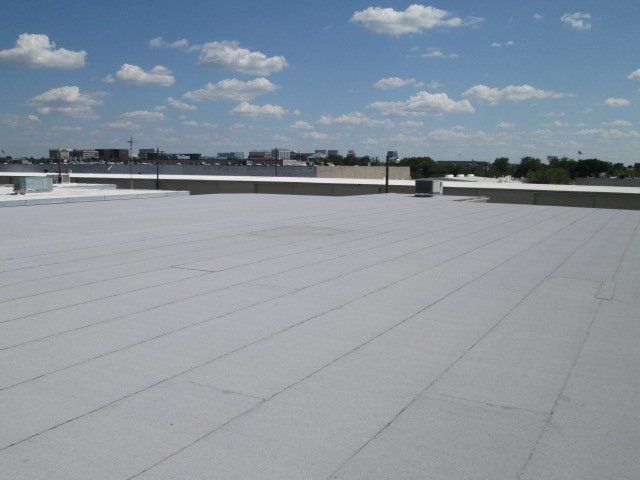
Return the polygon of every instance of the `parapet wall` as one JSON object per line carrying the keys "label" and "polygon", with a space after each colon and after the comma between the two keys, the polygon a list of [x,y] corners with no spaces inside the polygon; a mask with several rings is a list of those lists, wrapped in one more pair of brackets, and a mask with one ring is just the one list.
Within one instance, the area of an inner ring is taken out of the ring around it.
{"label": "parapet wall", "polygon": [[[251,165],[247,166],[239,165],[175,165],[160,165],[160,171],[162,175],[200,175],[223,176],[254,176],[303,177],[369,179],[384,179],[385,173],[385,167],[353,166],[283,166]],[[130,170],[128,164],[64,164],[61,172],[108,174],[129,174]],[[25,165],[0,164],[0,172],[21,172],[42,173],[46,171],[57,174],[58,168],[58,163]],[[131,164],[131,170],[133,174],[139,174],[156,175],[156,164]],[[410,168],[393,166],[390,170],[390,180],[410,179]]]}

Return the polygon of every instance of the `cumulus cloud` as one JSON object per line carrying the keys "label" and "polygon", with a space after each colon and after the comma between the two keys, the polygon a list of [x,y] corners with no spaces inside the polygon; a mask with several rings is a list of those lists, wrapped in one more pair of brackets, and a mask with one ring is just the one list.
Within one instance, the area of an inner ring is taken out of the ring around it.
{"label": "cumulus cloud", "polygon": [[450,59],[458,58],[458,54],[454,53],[446,53],[439,49],[435,48],[429,48],[428,51],[422,54],[421,55],[422,58],[452,58]]}
{"label": "cumulus cloud", "polygon": [[575,29],[582,30],[590,30],[592,27],[591,23],[587,22],[591,19],[591,15],[589,13],[579,12],[570,13],[565,14],[561,17],[561,21]]}
{"label": "cumulus cloud", "polygon": [[383,78],[377,81],[372,87],[383,90],[388,90],[401,88],[407,86],[414,86],[420,88],[424,86],[424,83],[418,81],[414,78],[403,79],[399,77],[391,77],[387,78]]}
{"label": "cumulus cloud", "polygon": [[516,126],[512,123],[501,121],[503,122],[498,123],[497,126],[498,127],[502,129],[511,129],[515,127]]}
{"label": "cumulus cloud", "polygon": [[178,99],[175,99],[171,97],[168,97],[166,101],[168,105],[179,110],[188,111],[193,111],[197,110],[197,106],[189,104]]}
{"label": "cumulus cloud", "polygon": [[53,68],[74,69],[84,67],[87,54],[84,50],[78,51],[74,51],[56,47],[55,43],[51,41],[47,35],[23,33],[19,35],[13,48],[0,50],[0,60],[8,61],[35,68],[40,67]]}
{"label": "cumulus cloud", "polygon": [[109,83],[118,80],[126,83],[142,85],[156,85],[168,87],[175,83],[175,79],[168,68],[160,65],[154,66],[150,71],[144,71],[140,66],[128,64],[123,64],[118,72],[114,76],[110,75],[105,78],[105,81]]}
{"label": "cumulus cloud", "polygon": [[184,39],[177,40],[173,42],[168,42],[163,39],[163,37],[158,37],[151,39],[148,43],[151,48],[187,48],[191,45],[188,40],[183,38]]}
{"label": "cumulus cloud", "polygon": [[284,56],[274,56],[270,57],[259,51],[254,51],[241,47],[239,42],[233,41],[210,42],[201,46],[201,53],[199,59],[200,64],[206,66],[211,66],[227,70],[249,74],[267,76],[275,72],[279,72],[288,66]]}
{"label": "cumulus cloud", "polygon": [[165,118],[162,112],[155,111],[139,110],[124,113],[120,115],[123,119],[131,120],[148,121],[155,121],[162,120]]}
{"label": "cumulus cloud", "polygon": [[632,80],[636,79],[640,79],[640,68],[628,75],[628,78]]}
{"label": "cumulus cloud", "polygon": [[401,122],[400,126],[401,125],[408,128],[419,128],[423,126],[425,124],[421,121],[407,120],[408,121]]}
{"label": "cumulus cloud", "polygon": [[309,131],[311,132],[307,132],[304,134],[304,138],[307,138],[317,140],[323,140],[327,138],[328,138],[327,134],[321,132],[313,131]]}
{"label": "cumulus cloud", "polygon": [[474,17],[464,20],[458,17],[453,16],[450,12],[430,6],[413,4],[403,11],[397,11],[392,8],[370,7],[364,10],[354,12],[351,21],[360,24],[364,27],[377,33],[396,36],[421,33],[426,30],[437,28],[452,28],[481,23],[485,19]]}
{"label": "cumulus cloud", "polygon": [[578,132],[579,135],[597,137],[603,140],[617,139],[634,138],[640,138],[640,132],[635,130],[623,132],[618,129],[586,129]]}
{"label": "cumulus cloud", "polygon": [[249,81],[242,81],[234,78],[222,80],[216,83],[207,83],[204,88],[188,92],[183,95],[184,99],[192,101],[219,101],[223,100],[238,101],[247,101],[252,100],[262,94],[274,91],[279,87],[264,77],[260,77]]}
{"label": "cumulus cloud", "polygon": [[192,120],[185,120],[181,123],[186,126],[202,128],[217,128],[217,124],[213,124],[208,122],[199,122]]}
{"label": "cumulus cloud", "polygon": [[40,119],[37,115],[30,114],[26,115],[12,114],[5,114],[0,116],[0,125],[7,127],[16,128],[31,128],[39,123]]}
{"label": "cumulus cloud", "polygon": [[463,93],[463,97],[482,100],[494,105],[504,102],[519,102],[534,99],[561,98],[567,95],[551,91],[547,91],[528,85],[508,86],[504,88],[494,88],[481,84],[472,87]]}
{"label": "cumulus cloud", "polygon": [[603,125],[611,126],[628,127],[632,126],[632,123],[628,121],[624,120],[614,120],[616,121],[608,122],[603,122]]}
{"label": "cumulus cloud", "polygon": [[80,118],[94,119],[98,117],[93,108],[104,103],[96,95],[81,93],[79,87],[75,86],[64,86],[62,87],[54,88],[34,97],[29,101],[29,105],[35,107],[40,114],[48,114],[56,112]]}
{"label": "cumulus cloud", "polygon": [[384,101],[371,103],[370,107],[379,110],[386,115],[410,116],[429,115],[436,115],[446,113],[455,113],[462,112],[471,113],[476,112],[468,100],[464,100],[456,101],[452,99],[445,93],[438,93],[432,94],[425,91],[420,91],[415,95],[404,101]]}
{"label": "cumulus cloud", "polygon": [[457,126],[452,128],[439,128],[426,133],[426,139],[441,142],[446,142],[450,141],[470,143],[482,146],[492,146],[503,145],[506,143],[503,140],[507,133],[501,133],[493,135],[481,130],[476,132],[467,132],[463,126]]}
{"label": "cumulus cloud", "polygon": [[310,130],[313,128],[311,124],[305,121],[296,121],[289,126],[289,128],[297,130]]}
{"label": "cumulus cloud", "polygon": [[261,105],[249,104],[251,103],[244,101],[231,110],[231,113],[245,115],[253,117],[271,116],[272,117],[281,117],[288,113],[282,106],[269,104]]}
{"label": "cumulus cloud", "polygon": [[116,120],[118,121],[109,122],[104,124],[105,127],[113,129],[130,130],[136,130],[140,128],[140,125],[134,123],[128,120]]}
{"label": "cumulus cloud", "polygon": [[540,14],[539,13],[535,13],[533,16],[534,19],[537,20],[543,20],[544,17]]}
{"label": "cumulus cloud", "polygon": [[491,45],[492,48],[499,48],[501,47],[501,43],[495,42],[494,41]]}
{"label": "cumulus cloud", "polygon": [[317,123],[325,125],[331,125],[335,124],[344,125],[359,125],[377,127],[383,126],[384,127],[392,127],[393,123],[389,120],[379,120],[373,119],[359,112],[352,112],[354,113],[345,114],[337,117],[331,116],[321,116]]}
{"label": "cumulus cloud", "polygon": [[610,107],[625,107],[630,105],[630,104],[629,100],[622,98],[609,98],[605,100],[604,105]]}

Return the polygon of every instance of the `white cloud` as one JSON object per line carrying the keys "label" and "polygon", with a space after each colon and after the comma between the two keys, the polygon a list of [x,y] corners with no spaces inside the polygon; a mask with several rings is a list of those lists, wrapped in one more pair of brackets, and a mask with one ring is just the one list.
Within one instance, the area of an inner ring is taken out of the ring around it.
{"label": "white cloud", "polygon": [[408,121],[401,122],[400,125],[401,125],[408,128],[419,128],[423,126],[425,124],[421,121],[407,120]]}
{"label": "white cloud", "polygon": [[27,115],[11,114],[0,115],[0,125],[13,128],[30,128],[36,125],[40,121],[38,116],[31,114]]}
{"label": "white cloud", "polygon": [[289,137],[282,135],[277,135],[277,134],[272,137],[272,138],[274,141],[281,142],[288,142],[290,141]]}
{"label": "white cloud", "polygon": [[169,42],[165,41],[162,37],[158,37],[151,39],[148,43],[151,48],[188,48],[190,44],[188,40],[183,38],[184,39],[177,40],[173,42]]}
{"label": "white cloud", "polygon": [[156,85],[168,87],[175,83],[175,79],[168,68],[160,65],[154,66],[150,71],[144,71],[140,66],[128,64],[123,64],[118,72],[116,72],[115,77],[111,76],[106,77],[105,79],[108,83],[112,82],[116,79],[126,83],[142,85]]}
{"label": "white cloud", "polygon": [[630,105],[630,104],[629,100],[622,98],[607,98],[609,99],[605,100],[604,105],[610,107],[625,107]]}
{"label": "white cloud", "polygon": [[289,128],[297,130],[310,130],[313,128],[311,124],[305,121],[297,121],[293,123],[292,123]]}
{"label": "white cloud", "polygon": [[80,118],[94,119],[99,117],[92,108],[102,105],[102,101],[98,99],[96,95],[81,93],[79,87],[75,86],[62,86],[64,87],[54,88],[34,97],[29,101],[29,105],[34,106],[40,114],[47,114],[57,112]]}
{"label": "white cloud", "polygon": [[466,112],[471,113],[476,112],[468,100],[464,100],[456,101],[448,97],[447,93],[441,93],[431,94],[425,91],[421,91],[405,101],[377,102],[370,105],[370,107],[381,111],[386,115],[412,116],[423,115],[436,115],[446,113]]}
{"label": "white cloud", "polygon": [[468,136],[465,132],[464,127],[459,126],[451,128],[442,128],[436,129],[426,133],[426,138],[430,140],[441,141],[459,140],[468,138]]}
{"label": "white cloud", "polygon": [[586,129],[578,132],[579,135],[586,136],[590,136],[597,137],[603,140],[617,139],[632,138],[640,138],[640,131],[631,131],[623,132],[617,129]]}
{"label": "white cloud", "polygon": [[422,58],[449,58],[453,59],[458,58],[458,54],[454,53],[449,54],[445,53],[439,49],[435,48],[429,48],[428,51],[422,54],[421,55]]}
{"label": "white cloud", "polygon": [[497,42],[493,42],[491,45],[492,48],[500,48],[501,46],[501,44]]}
{"label": "white cloud", "polygon": [[140,125],[134,123],[128,120],[116,120],[118,121],[109,122],[104,124],[105,127],[113,129],[132,130],[136,130],[140,128]]}
{"label": "white cloud", "polygon": [[411,136],[401,133],[389,138],[390,139],[388,140],[392,142],[405,143],[418,142],[422,140],[422,138],[420,137],[415,136]]}
{"label": "white cloud", "polygon": [[186,126],[204,128],[217,128],[217,124],[213,124],[208,122],[199,122],[192,120],[185,120],[181,123]]}
{"label": "white cloud", "polygon": [[611,126],[615,126],[628,127],[632,126],[632,123],[628,121],[624,120],[614,120],[616,121],[608,122],[603,122],[603,125]]}
{"label": "white cloud", "polygon": [[120,115],[123,119],[131,120],[148,121],[155,121],[162,120],[165,118],[162,112],[142,110],[137,110],[124,113]]}
{"label": "white cloud", "polygon": [[311,132],[307,132],[304,134],[304,138],[306,138],[318,140],[323,140],[329,137],[324,133],[319,132],[315,131],[309,131]]}
{"label": "white cloud", "polygon": [[54,132],[67,133],[78,133],[82,132],[83,128],[76,126],[77,127],[62,125],[51,126],[50,130]]}
{"label": "white cloud", "polygon": [[239,131],[244,129],[245,127],[245,125],[241,123],[235,123],[231,125],[230,124],[229,130],[234,131]]}
{"label": "white cloud", "polygon": [[242,81],[234,78],[222,80],[215,84],[211,83],[206,84],[204,88],[188,92],[183,95],[183,98],[192,101],[202,101],[206,100],[215,101],[221,100],[242,101],[247,101],[252,100],[262,94],[274,91],[280,87],[263,77],[247,81]]}
{"label": "white cloud", "polygon": [[278,118],[289,112],[286,111],[282,106],[269,104],[259,105],[251,104],[245,101],[241,103],[231,110],[231,113],[246,115],[253,117],[267,116],[278,117]]}
{"label": "white cloud", "polygon": [[547,91],[533,87],[529,85],[522,85],[516,86],[512,85],[501,89],[489,87],[481,84],[472,87],[463,93],[464,97],[477,99],[486,101],[493,105],[507,101],[512,102],[519,102],[534,99],[561,98],[567,95],[551,91]]}
{"label": "white cloud", "polygon": [[575,29],[582,30],[590,30],[593,26],[587,21],[591,19],[591,15],[589,13],[579,12],[569,14],[565,14],[561,17],[561,21]]}
{"label": "white cloud", "polygon": [[391,77],[387,78],[383,78],[376,82],[372,87],[383,90],[398,89],[407,86],[415,86],[419,88],[424,86],[424,82],[419,82],[414,78],[403,79],[399,77]]}
{"label": "white cloud", "polygon": [[73,69],[83,67],[85,63],[87,52],[83,50],[79,51],[74,51],[61,48],[56,49],[55,43],[51,41],[47,35],[23,33],[19,35],[13,48],[4,50],[0,50],[0,60],[8,61],[35,68],[39,67]]}
{"label": "white cloud", "polygon": [[515,42],[511,40],[507,41],[506,45],[509,46],[514,46],[515,44]]}
{"label": "white cloud", "polygon": [[426,133],[426,139],[441,142],[447,142],[454,141],[457,143],[465,143],[483,146],[494,146],[505,145],[504,138],[510,135],[504,132],[496,134],[490,134],[481,130],[468,133],[463,126],[456,126],[452,128],[439,128]]}
{"label": "white cloud", "polygon": [[497,126],[502,129],[511,129],[515,127],[516,126],[512,123],[504,122],[505,121],[498,123]]}
{"label": "white cloud", "polygon": [[317,123],[325,125],[339,124],[344,125],[360,125],[376,127],[380,126],[387,127],[392,127],[393,123],[389,120],[375,120],[359,112],[352,112],[354,113],[345,114],[337,117],[331,116],[321,116]]}
{"label": "white cloud", "polygon": [[174,108],[185,111],[193,111],[197,110],[197,106],[189,104],[178,99],[175,99],[171,97],[168,97],[166,101],[168,105]]}
{"label": "white cloud", "polygon": [[628,78],[632,80],[636,79],[640,79],[640,68],[639,68],[627,76],[629,77]]}
{"label": "white cloud", "polygon": [[470,18],[466,20],[454,16],[449,12],[430,6],[413,4],[403,11],[397,11],[391,8],[370,7],[364,10],[354,12],[351,21],[361,23],[364,27],[377,33],[396,36],[421,33],[426,30],[437,28],[452,28],[475,24],[482,22],[483,18]]}
{"label": "white cloud", "polygon": [[535,13],[533,16],[534,19],[537,20],[543,20],[544,17],[540,14],[539,13]]}
{"label": "white cloud", "polygon": [[211,66],[232,71],[256,75],[263,75],[267,76],[272,73],[281,71],[288,65],[284,56],[275,56],[269,57],[259,51],[254,51],[241,47],[239,43],[235,41],[222,41],[220,42],[213,42],[202,45],[199,60],[200,65]]}

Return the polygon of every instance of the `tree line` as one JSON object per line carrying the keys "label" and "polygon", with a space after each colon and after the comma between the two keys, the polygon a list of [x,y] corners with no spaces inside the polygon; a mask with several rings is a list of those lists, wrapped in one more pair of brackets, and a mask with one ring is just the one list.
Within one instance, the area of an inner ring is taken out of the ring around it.
{"label": "tree line", "polygon": [[538,158],[528,156],[521,158],[519,165],[510,163],[510,159],[506,157],[496,158],[493,163],[476,161],[464,162],[456,162],[436,161],[429,157],[411,157],[402,159],[398,165],[410,167],[412,178],[442,177],[449,174],[459,175],[460,174],[493,177],[509,176],[522,179],[529,183],[537,183],[570,184],[575,178],[584,177],[598,177],[604,174],[605,176],[622,178],[635,176],[634,169],[621,163],[613,163],[595,159],[574,160],[567,157],[550,159],[548,164],[544,163]]}

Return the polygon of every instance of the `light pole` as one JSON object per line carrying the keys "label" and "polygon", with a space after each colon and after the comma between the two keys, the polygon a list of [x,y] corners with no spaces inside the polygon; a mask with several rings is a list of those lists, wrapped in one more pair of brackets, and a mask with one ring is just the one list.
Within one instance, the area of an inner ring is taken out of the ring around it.
{"label": "light pole", "polygon": [[160,189],[159,184],[159,163],[160,153],[159,146],[156,151],[156,190],[158,190]]}

